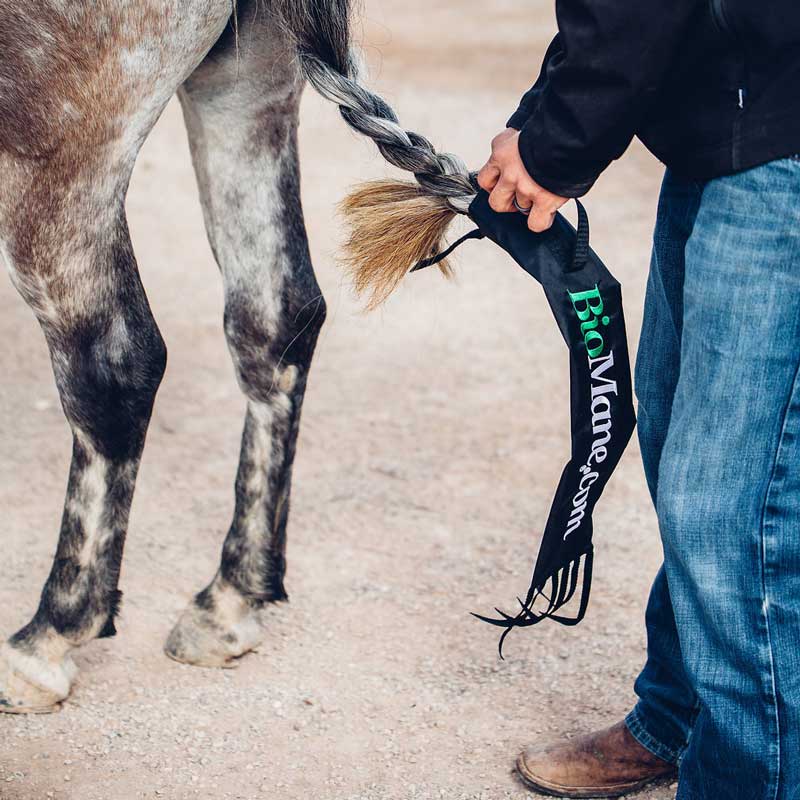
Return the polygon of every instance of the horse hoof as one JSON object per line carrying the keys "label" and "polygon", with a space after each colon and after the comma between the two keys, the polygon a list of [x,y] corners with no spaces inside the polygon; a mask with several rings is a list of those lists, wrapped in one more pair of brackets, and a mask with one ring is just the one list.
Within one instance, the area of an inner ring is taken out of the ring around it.
{"label": "horse hoof", "polygon": [[240,598],[225,598],[216,593],[211,595],[213,601],[208,608],[200,607],[195,599],[189,604],[168,636],[164,650],[168,657],[178,662],[200,667],[233,668],[238,665],[236,660],[260,645],[266,636],[258,611],[250,607]]}
{"label": "horse hoof", "polygon": [[28,653],[5,642],[0,649],[0,713],[31,714],[51,713],[59,710],[62,703],[69,695],[74,678],[77,673],[77,668],[70,658],[66,657],[59,663],[49,662],[32,653]]}

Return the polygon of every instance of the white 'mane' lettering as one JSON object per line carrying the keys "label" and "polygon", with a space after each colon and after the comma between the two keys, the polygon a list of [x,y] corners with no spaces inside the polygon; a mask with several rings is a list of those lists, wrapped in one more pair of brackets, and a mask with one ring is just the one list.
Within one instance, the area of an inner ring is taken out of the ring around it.
{"label": "white 'mane' lettering", "polygon": [[[597,463],[605,460],[607,452],[606,445],[610,442],[612,433],[611,401],[607,395],[618,395],[617,382],[604,374],[615,365],[613,351],[609,351],[608,355],[588,359],[591,372],[591,394],[592,432],[595,438],[585,467],[580,468],[584,476],[579,485],[579,489],[572,500],[573,509],[570,514],[563,540],[567,539],[569,535],[579,528],[584,517],[588,503],[589,489],[600,476],[596,473],[590,471],[592,459]],[[590,484],[585,485],[586,477],[593,476]],[[584,474],[590,472],[590,476]]]}

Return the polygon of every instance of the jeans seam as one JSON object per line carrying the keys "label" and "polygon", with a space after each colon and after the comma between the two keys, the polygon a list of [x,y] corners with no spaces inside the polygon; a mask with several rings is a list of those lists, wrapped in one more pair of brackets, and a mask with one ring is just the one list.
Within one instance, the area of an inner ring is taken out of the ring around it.
{"label": "jeans seam", "polygon": [[679,762],[683,757],[689,746],[692,734],[694,730],[694,726],[702,708],[701,700],[697,698],[694,704],[689,725],[689,734],[685,743],[679,751]]}
{"label": "jeans seam", "polygon": [[671,748],[648,731],[635,707],[625,719],[626,726],[633,737],[644,747],[654,755],[669,763],[677,766],[684,751],[685,746],[678,750]]}
{"label": "jeans seam", "polygon": [[775,719],[777,750],[777,771],[773,800],[777,800],[780,787],[781,753],[780,716],[778,705],[777,690],[773,649],[769,618],[769,599],[767,591],[767,543],[766,526],[769,513],[770,500],[775,486],[782,448],[785,440],[792,404],[797,388],[798,379],[800,375],[800,364],[798,364],[783,413],[781,428],[771,472],[764,499],[760,526],[761,550],[762,613],[765,625],[769,658],[771,688],[775,715]]}

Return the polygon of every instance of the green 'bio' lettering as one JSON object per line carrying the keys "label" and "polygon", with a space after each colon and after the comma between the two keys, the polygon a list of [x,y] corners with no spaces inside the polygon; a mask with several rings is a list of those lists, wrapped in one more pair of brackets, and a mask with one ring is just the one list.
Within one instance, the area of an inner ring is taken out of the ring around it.
{"label": "green 'bio' lettering", "polygon": [[600,325],[607,326],[610,321],[608,316],[602,315],[604,309],[603,302],[597,284],[593,289],[576,293],[568,292],[569,296],[576,314],[581,323],[581,331],[590,358],[596,358],[602,354],[605,346],[602,334],[598,329]]}

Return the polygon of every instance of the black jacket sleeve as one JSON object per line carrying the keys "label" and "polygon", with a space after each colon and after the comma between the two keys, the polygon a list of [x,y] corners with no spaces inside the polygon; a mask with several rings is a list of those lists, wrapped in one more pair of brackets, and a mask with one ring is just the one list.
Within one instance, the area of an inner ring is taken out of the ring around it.
{"label": "black jacket sleeve", "polygon": [[528,172],[543,187],[560,196],[575,197],[585,194],[609,163],[624,153],[672,63],[679,55],[682,40],[701,0],[556,0],[559,33],[548,49],[542,71],[535,85],[523,98],[518,110],[508,122],[509,126],[521,129],[520,153]]}
{"label": "black jacket sleeve", "polygon": [[530,117],[547,82],[547,66],[554,54],[561,50],[561,38],[559,33],[553,40],[546,51],[540,73],[534,85],[525,94],[521,100],[518,108],[507,122],[507,126],[520,131]]}

